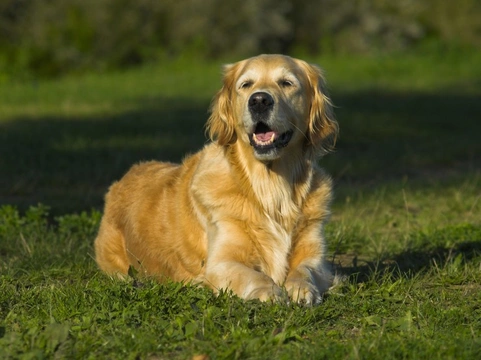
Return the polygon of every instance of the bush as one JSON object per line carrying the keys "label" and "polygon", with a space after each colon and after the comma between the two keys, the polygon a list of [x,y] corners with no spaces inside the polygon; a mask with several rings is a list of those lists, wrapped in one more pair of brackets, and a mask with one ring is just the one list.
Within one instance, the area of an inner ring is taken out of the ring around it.
{"label": "bush", "polygon": [[[52,75],[75,69],[98,68],[119,67],[136,64],[146,60],[149,56],[148,49],[162,44],[165,40],[162,31],[163,27],[162,20],[165,16],[166,2],[158,2],[146,0],[55,0],[46,2],[41,0],[9,0],[10,6],[0,10],[1,18],[10,18],[10,25],[4,32],[6,36],[2,46],[7,50],[3,60],[19,65],[15,68],[25,69],[40,75]],[[12,18],[9,13],[15,14]]]}

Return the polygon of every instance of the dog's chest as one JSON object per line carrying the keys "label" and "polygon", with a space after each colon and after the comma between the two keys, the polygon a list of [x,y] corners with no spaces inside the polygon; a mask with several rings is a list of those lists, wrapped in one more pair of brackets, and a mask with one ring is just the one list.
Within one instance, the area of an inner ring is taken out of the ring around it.
{"label": "dog's chest", "polygon": [[[296,198],[293,188],[280,181],[275,181],[271,178],[269,182],[259,182],[254,185],[254,190],[257,194],[262,210],[262,217],[257,225],[260,232],[257,237],[259,244],[260,259],[262,272],[269,276],[278,284],[282,284],[286,277],[289,265],[289,256],[295,243],[295,239],[298,225],[302,216],[302,199]],[[304,198],[307,194],[305,191],[300,198]]]}
{"label": "dog's chest", "polygon": [[277,198],[272,197],[268,203],[263,203],[263,215],[258,224],[259,232],[257,238],[259,242],[260,261],[262,272],[269,276],[278,284],[282,284],[286,277],[289,265],[289,257],[294,245],[298,226],[302,213],[300,207],[292,200],[293,196],[289,193],[279,193]]}
{"label": "dog's chest", "polygon": [[281,284],[285,279],[288,268],[288,259],[293,243],[293,235],[292,231],[288,231],[284,226],[267,215],[266,216],[265,221],[264,236],[260,237],[265,239],[261,246],[261,264],[262,271],[272,278],[277,283]]}

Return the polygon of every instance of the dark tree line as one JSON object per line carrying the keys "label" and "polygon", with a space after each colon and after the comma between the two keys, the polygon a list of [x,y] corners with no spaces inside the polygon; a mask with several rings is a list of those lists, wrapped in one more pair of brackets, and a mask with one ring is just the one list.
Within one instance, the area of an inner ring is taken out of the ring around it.
{"label": "dark tree line", "polygon": [[349,53],[389,52],[412,48],[429,41],[446,46],[476,47],[481,45],[481,0],[316,0],[75,0],[0,0],[0,74],[26,72],[43,75],[53,75],[70,71],[130,66],[167,57],[186,56],[200,56],[208,58],[226,56],[247,56],[262,52]]}

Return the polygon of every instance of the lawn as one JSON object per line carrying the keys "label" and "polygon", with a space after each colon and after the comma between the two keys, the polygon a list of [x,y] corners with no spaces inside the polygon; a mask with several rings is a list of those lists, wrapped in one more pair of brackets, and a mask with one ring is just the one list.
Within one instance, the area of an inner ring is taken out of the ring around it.
{"label": "lawn", "polygon": [[481,52],[458,54],[427,54],[369,57],[327,57],[311,60],[324,66],[341,131],[336,151],[322,159],[320,164],[332,174],[336,183],[332,218],[326,230],[329,244],[329,257],[342,281],[327,294],[322,305],[310,309],[291,304],[271,304],[241,300],[226,292],[215,298],[209,290],[174,283],[160,284],[133,278],[127,282],[113,281],[99,272],[94,264],[92,243],[100,220],[104,192],[135,162],[151,159],[178,161],[187,153],[197,151],[206,141],[203,127],[211,97],[220,86],[220,62],[180,61],[151,65],[115,73],[78,75],[58,79],[0,83],[0,358],[122,358],[163,359],[178,358],[243,359],[404,358],[475,359],[481,355]]}

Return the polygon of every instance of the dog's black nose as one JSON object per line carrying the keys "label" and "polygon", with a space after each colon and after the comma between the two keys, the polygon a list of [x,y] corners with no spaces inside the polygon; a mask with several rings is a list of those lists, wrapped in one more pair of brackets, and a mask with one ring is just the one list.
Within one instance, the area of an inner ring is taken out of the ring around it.
{"label": "dog's black nose", "polygon": [[250,98],[249,99],[248,104],[250,111],[254,112],[255,113],[261,113],[265,112],[269,110],[273,107],[274,103],[274,98],[273,100],[272,96],[265,92],[257,92],[253,94],[252,94]]}

